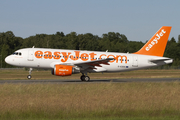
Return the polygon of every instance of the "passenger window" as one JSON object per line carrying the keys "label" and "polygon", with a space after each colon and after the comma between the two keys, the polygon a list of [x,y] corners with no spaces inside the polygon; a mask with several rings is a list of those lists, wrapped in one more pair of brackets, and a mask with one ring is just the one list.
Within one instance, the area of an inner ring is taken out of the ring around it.
{"label": "passenger window", "polygon": [[23,54],[19,53],[20,56]]}

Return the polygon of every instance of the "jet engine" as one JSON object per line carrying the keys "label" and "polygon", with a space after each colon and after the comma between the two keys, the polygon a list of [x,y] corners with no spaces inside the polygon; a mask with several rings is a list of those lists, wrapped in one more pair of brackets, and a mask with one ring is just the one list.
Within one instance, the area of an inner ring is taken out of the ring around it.
{"label": "jet engine", "polygon": [[70,76],[72,74],[78,73],[81,71],[79,69],[74,67],[75,66],[65,65],[55,65],[53,71],[52,69],[52,73],[53,75],[62,76]]}

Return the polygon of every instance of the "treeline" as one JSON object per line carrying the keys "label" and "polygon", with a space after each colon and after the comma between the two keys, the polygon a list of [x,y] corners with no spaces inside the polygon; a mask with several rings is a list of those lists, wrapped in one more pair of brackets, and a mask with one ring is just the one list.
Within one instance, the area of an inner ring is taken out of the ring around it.
{"label": "treeline", "polygon": [[[104,51],[108,50],[110,52],[123,52],[128,53],[126,52],[132,53],[137,51],[146,43],[135,41],[129,41],[126,36],[117,32],[117,33],[113,32],[109,32],[106,34],[104,34],[100,37],[96,35],[90,34],[92,33],[81,34],[77,34],[75,31],[65,35],[63,32],[56,32],[56,34],[49,35],[45,34],[37,34],[24,39],[20,37],[16,37],[11,30],[6,32],[0,33],[0,56],[2,61],[0,61],[1,67],[5,68],[8,67],[13,67],[7,64],[6,64],[4,60],[6,56],[11,54],[16,50],[20,49],[21,48],[26,48],[30,47],[30,48],[34,46],[38,48],[47,48],[66,49],[83,50],[100,51]],[[179,66],[180,64],[180,37],[179,35],[178,42],[173,38],[172,38],[168,41],[164,56],[169,57],[174,59],[174,63],[169,66]]]}

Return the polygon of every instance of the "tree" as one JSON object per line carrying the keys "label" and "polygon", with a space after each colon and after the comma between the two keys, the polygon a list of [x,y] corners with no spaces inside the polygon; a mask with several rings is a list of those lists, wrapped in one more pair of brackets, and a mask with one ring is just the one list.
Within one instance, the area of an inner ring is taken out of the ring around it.
{"label": "tree", "polygon": [[3,44],[3,45],[1,49],[1,55],[3,56],[1,56],[3,60],[2,62],[2,66],[3,68],[9,66],[9,65],[5,63],[5,60],[4,62],[5,57],[9,55],[9,51],[10,49],[8,45],[7,44]]}
{"label": "tree", "polygon": [[178,43],[180,43],[180,35],[178,35]]}
{"label": "tree", "polygon": [[66,41],[67,49],[70,49],[79,50],[79,43],[78,39],[77,34],[76,32],[71,32],[71,33],[66,35],[65,39]]}
{"label": "tree", "polygon": [[179,58],[179,55],[178,54],[180,49],[176,46],[178,45],[175,40],[173,36],[170,41],[167,42],[167,45],[165,51],[164,56],[172,58]]}

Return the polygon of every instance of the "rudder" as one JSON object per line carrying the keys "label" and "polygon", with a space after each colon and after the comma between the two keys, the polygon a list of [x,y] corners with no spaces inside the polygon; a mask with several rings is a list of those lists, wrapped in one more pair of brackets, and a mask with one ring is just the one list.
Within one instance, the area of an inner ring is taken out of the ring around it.
{"label": "rudder", "polygon": [[164,53],[168,39],[171,29],[171,27],[169,26],[165,26],[161,27],[149,41],[137,52],[133,54],[137,54],[148,55],[155,56],[160,56],[162,57]]}

